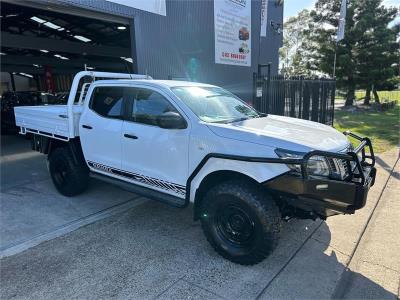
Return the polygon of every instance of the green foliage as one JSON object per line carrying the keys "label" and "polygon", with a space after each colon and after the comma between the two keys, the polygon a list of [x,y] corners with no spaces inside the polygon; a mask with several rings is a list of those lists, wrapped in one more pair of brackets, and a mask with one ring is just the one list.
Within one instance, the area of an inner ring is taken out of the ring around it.
{"label": "green foliage", "polygon": [[335,111],[335,120],[334,127],[340,131],[350,130],[361,135],[371,137],[375,152],[383,152],[388,150],[391,148],[399,145],[400,117],[400,106],[398,105],[393,109],[382,112],[363,111],[359,112],[343,111]]}
{"label": "green foliage", "polygon": [[[380,5],[382,1],[370,0],[359,0],[359,6],[368,6],[368,8],[361,11],[357,17],[358,21],[356,28],[360,37],[358,40],[356,57],[357,63],[357,83],[359,87],[367,88],[372,87],[376,90],[389,88],[390,80],[395,76],[395,63],[398,62],[399,46],[395,39],[398,32],[398,27],[388,28],[388,24],[396,17],[397,10],[384,7]],[[379,97],[375,100],[379,101]]]}
{"label": "green foliage", "polygon": [[[378,91],[379,98],[383,100],[383,102],[388,101],[399,101],[400,103],[400,90],[396,90],[394,91]],[[357,90],[355,93],[356,100],[364,100],[365,95],[365,91],[363,90]]]}
{"label": "green foliage", "polygon": [[297,16],[289,19],[284,26],[284,46],[281,52],[281,59],[284,64],[283,72],[295,75],[323,74],[333,76],[333,65],[336,48],[337,58],[336,69],[337,87],[346,91],[346,104],[351,105],[355,97],[355,90],[359,88],[369,90],[368,95],[374,92],[375,98],[379,101],[377,89],[394,89],[398,83],[395,76],[399,76],[399,44],[396,40],[399,33],[399,25],[388,27],[397,15],[397,9],[382,6],[382,0],[354,0],[348,1],[344,39],[336,45],[336,34],[338,25],[341,0],[317,0],[314,9],[310,11],[304,10]]}
{"label": "green foliage", "polygon": [[309,56],[304,51],[306,47],[306,43],[309,41],[310,25],[312,25],[309,10],[302,10],[297,16],[289,18],[284,24],[283,39],[283,45],[280,49],[281,73],[288,76],[309,76],[313,74],[308,58]]}

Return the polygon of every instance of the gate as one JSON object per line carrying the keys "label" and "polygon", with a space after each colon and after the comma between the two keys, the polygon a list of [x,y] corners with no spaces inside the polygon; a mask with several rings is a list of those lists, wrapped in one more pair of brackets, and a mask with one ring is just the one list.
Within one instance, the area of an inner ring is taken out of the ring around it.
{"label": "gate", "polygon": [[[335,90],[336,84],[334,79],[318,78],[308,78],[300,76],[290,77],[285,77],[281,75],[270,75],[270,70],[269,65],[259,65],[258,72],[253,74],[254,91],[253,98],[253,105],[260,112],[292,117],[315,121],[329,125],[333,125],[334,112]],[[261,74],[261,69],[268,66],[268,73],[265,75]]]}

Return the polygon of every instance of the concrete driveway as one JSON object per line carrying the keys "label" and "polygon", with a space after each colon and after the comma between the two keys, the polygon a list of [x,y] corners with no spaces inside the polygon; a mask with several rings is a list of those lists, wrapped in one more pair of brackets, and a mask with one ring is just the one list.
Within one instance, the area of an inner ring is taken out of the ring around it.
{"label": "concrete driveway", "polygon": [[[384,187],[397,186],[399,182],[387,183],[397,180],[393,168],[397,160],[396,152],[384,154],[378,161],[379,175],[375,186],[371,191],[366,208],[351,216],[336,216],[324,221],[294,220],[284,224],[281,241],[275,252],[266,260],[255,266],[240,266],[223,259],[214,252],[203,236],[199,222],[193,222],[191,209],[176,209],[160,203],[145,200],[105,184],[96,184],[86,193],[67,205],[58,200],[56,207],[42,216],[48,218],[59,207],[74,207],[75,211],[83,212],[94,203],[104,205],[106,198],[113,200],[117,195],[126,202],[136,204],[131,207],[90,224],[91,219],[81,228],[14,255],[5,257],[1,261],[1,299],[28,299],[32,298],[55,299],[133,298],[146,299],[162,298],[167,299],[212,299],[216,298],[235,299],[304,298],[318,299],[336,297],[397,299],[399,289],[400,269],[396,259],[400,250],[399,244],[387,242],[400,239],[397,231],[391,231],[382,242],[386,245],[385,260],[379,260],[376,245],[367,241],[376,240],[379,234],[370,227],[380,222],[376,220],[377,212],[387,209]],[[23,198],[17,207],[22,208],[25,204],[32,207],[23,214],[26,219],[34,209],[32,192],[13,195],[6,190],[2,195],[2,215],[4,210],[3,201],[16,203]],[[58,197],[43,172],[43,178],[35,184],[38,191],[52,199]],[[392,214],[391,221],[396,222],[395,216],[400,210],[396,202],[390,202]],[[12,210],[8,215],[19,214],[16,206],[7,203]],[[366,260],[369,272],[355,263]],[[12,224],[10,216],[6,224],[2,222],[2,234],[8,230],[3,228]],[[51,204],[49,200],[40,204],[41,209]],[[63,225],[56,225],[54,230],[62,230]],[[82,212],[78,219],[87,219]],[[397,229],[400,225],[397,218],[397,224],[391,224]],[[377,255],[368,257],[364,253],[373,253]],[[34,215],[41,216],[39,208]],[[95,208],[91,213],[97,215]],[[393,194],[386,199],[394,198]]]}
{"label": "concrete driveway", "polygon": [[1,207],[0,214],[0,257],[16,253],[55,237],[118,212],[123,211],[140,203],[142,199],[133,194],[92,179],[90,189],[78,197],[71,198],[60,195],[53,186],[46,167],[46,156],[30,149],[30,141],[21,136],[2,136],[0,164],[1,172],[0,203]]}

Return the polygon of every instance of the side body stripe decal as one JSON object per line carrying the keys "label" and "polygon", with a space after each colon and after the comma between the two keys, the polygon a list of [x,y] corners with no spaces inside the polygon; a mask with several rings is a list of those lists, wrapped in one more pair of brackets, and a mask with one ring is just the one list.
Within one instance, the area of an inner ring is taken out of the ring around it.
{"label": "side body stripe decal", "polygon": [[114,168],[97,163],[96,162],[88,161],[89,166],[95,169],[115,175],[127,178],[133,181],[139,182],[147,185],[155,187],[172,192],[178,194],[182,196],[186,196],[186,186],[177,184],[169,182],[140,174],[126,171]]}

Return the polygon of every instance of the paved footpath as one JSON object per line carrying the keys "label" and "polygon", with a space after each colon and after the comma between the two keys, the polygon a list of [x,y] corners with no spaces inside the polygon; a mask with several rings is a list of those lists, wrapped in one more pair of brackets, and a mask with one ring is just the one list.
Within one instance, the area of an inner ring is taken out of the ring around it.
{"label": "paved footpath", "polygon": [[[370,220],[377,218],[375,213],[380,211],[378,204],[393,203],[399,203],[399,197],[394,190],[392,182],[398,186],[399,174],[395,172],[395,164],[398,168],[399,149],[397,148],[382,154],[377,159],[378,176],[374,187],[370,191],[366,206],[354,215],[345,215],[330,217],[326,222],[322,222],[319,228],[310,235],[309,239],[287,265],[265,289],[261,296],[263,298],[316,298],[323,299],[327,298],[358,297],[350,294],[350,290],[354,290],[356,283],[354,279],[359,278],[358,282],[363,281],[361,288],[372,289],[384,299],[392,299],[398,297],[399,281],[398,274],[393,273],[385,279],[392,283],[392,288],[389,290],[369,275],[359,271],[357,277],[356,270],[352,270],[353,265],[365,244],[360,242],[366,240],[366,232],[372,230],[377,225]],[[388,228],[381,228],[382,231],[387,231],[386,237],[390,240],[383,242],[382,247],[386,248],[393,247],[392,255],[400,252],[393,243],[394,240],[399,241],[399,230],[390,232]],[[389,227],[400,228],[400,211],[398,206],[392,213],[398,219]],[[382,257],[388,255],[388,252],[376,255]],[[367,289],[364,296],[367,297]],[[381,214],[380,219],[384,219]]]}
{"label": "paved footpath", "polygon": [[63,236],[46,242],[18,254],[0,259],[0,299],[93,299],[97,298],[140,299],[260,299],[283,298],[287,299],[304,298],[323,299],[332,298],[379,298],[396,299],[399,291],[399,212],[399,164],[393,169],[398,159],[398,149],[381,155],[377,161],[378,173],[376,184],[371,190],[366,207],[353,215],[332,217],[325,221],[294,220],[284,225],[280,245],[270,257],[258,265],[249,267],[237,265],[223,259],[214,252],[203,237],[199,223],[193,222],[191,209],[178,210],[156,202],[146,201],[130,210],[86,226]]}
{"label": "paved footpath", "polygon": [[336,296],[351,299],[395,299],[400,296],[400,203],[400,164],[398,161],[395,167],[375,211],[371,217],[370,221],[349,265],[349,270],[343,277],[341,282],[338,286]]}

